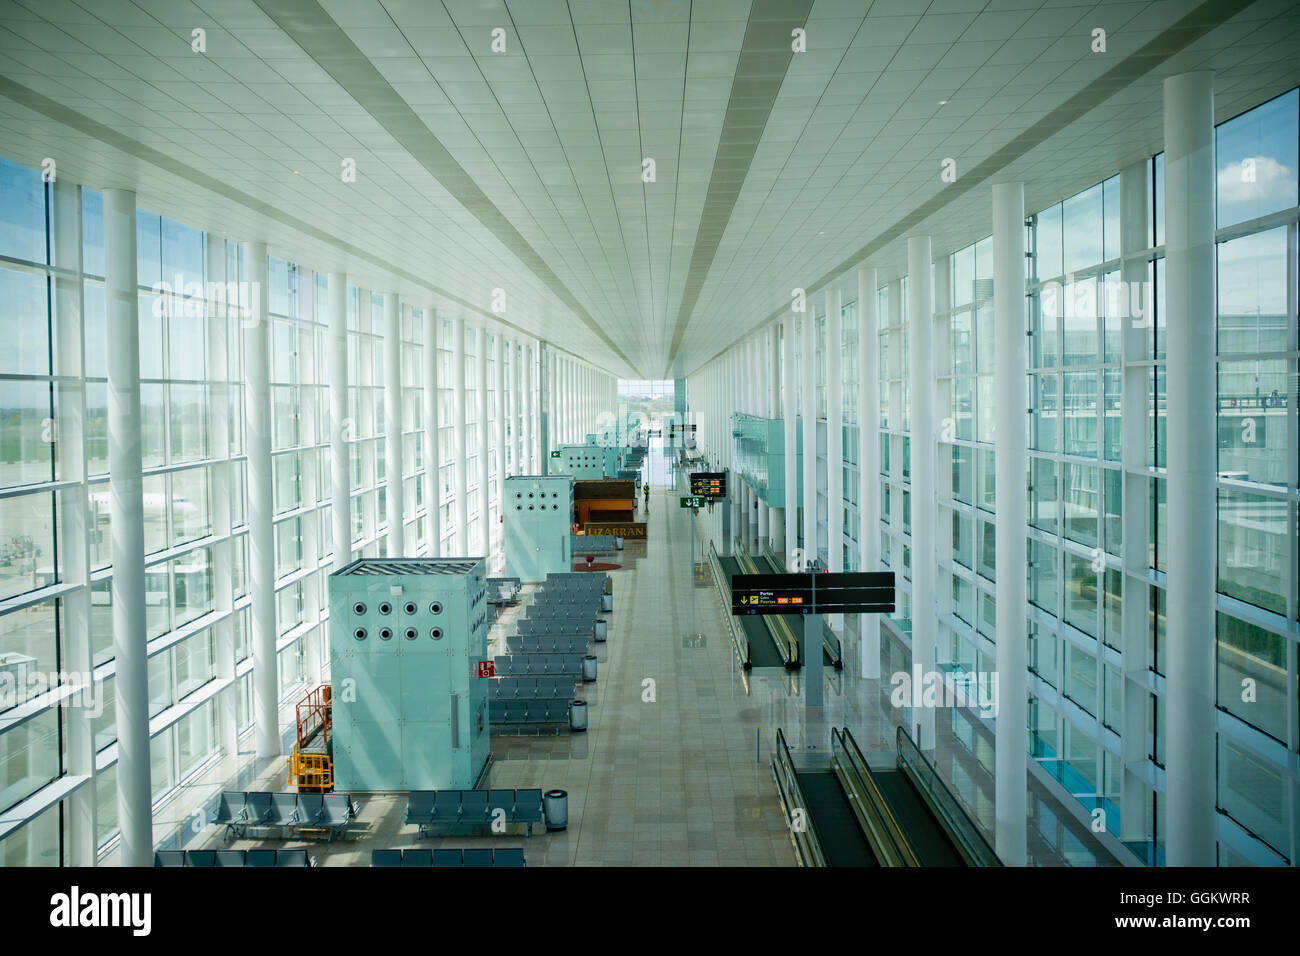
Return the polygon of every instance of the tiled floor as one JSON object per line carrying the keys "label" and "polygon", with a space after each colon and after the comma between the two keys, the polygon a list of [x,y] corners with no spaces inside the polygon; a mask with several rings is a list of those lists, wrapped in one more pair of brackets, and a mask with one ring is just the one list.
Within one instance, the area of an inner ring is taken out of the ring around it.
{"label": "tiled floor", "polygon": [[[745,673],[735,665],[721,602],[704,575],[692,580],[689,512],[678,507],[679,491],[667,490],[652,494],[647,541],[631,543],[616,559],[624,568],[613,572],[615,605],[607,642],[594,645],[600,677],[581,691],[589,703],[589,730],[582,734],[494,737],[490,787],[564,789],[569,795],[569,826],[565,832],[465,837],[443,836],[418,841],[414,828],[402,825],[406,795],[363,795],[361,812],[345,841],[311,844],[320,865],[367,865],[371,849],[417,846],[523,846],[529,866],[710,865],[793,866],[793,853],[768,763],[779,727],[794,750],[815,756],[829,748],[829,727],[848,726],[866,752],[893,753],[896,711],[888,705],[888,683],[861,679],[847,643],[845,671],[826,670],[826,703],[819,714],[806,709],[799,676],[774,667]],[[986,729],[955,711],[939,712],[937,765],[987,833],[992,821],[992,741]],[[1030,784],[1030,863],[1040,865],[1114,865],[1097,841],[1037,784]],[[268,762],[248,789],[283,789],[283,761]],[[223,835],[209,826],[188,845],[192,848],[226,846]],[[304,845],[238,840],[233,847]],[[510,611],[499,621],[503,635],[518,611]],[[707,515],[696,526],[708,538]],[[696,561],[704,561],[697,541]]]}

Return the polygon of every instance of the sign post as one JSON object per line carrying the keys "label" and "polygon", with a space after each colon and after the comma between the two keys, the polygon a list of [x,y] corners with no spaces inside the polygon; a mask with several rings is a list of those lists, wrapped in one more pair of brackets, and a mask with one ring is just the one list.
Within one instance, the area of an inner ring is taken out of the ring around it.
{"label": "sign post", "polygon": [[822,640],[822,615],[815,613],[805,615],[804,622],[803,646],[805,701],[807,707],[823,707],[823,655],[821,646]]}

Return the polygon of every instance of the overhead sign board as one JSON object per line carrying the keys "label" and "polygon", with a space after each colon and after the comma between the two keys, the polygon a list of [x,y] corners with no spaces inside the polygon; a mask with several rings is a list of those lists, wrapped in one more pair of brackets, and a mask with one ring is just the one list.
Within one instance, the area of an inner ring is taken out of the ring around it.
{"label": "overhead sign board", "polygon": [[869,572],[865,573],[845,573],[735,574],[732,579],[732,615],[773,614],[890,613],[895,611],[894,572]]}
{"label": "overhead sign board", "polygon": [[711,500],[725,499],[727,493],[726,472],[691,472],[690,477],[690,491],[692,495],[700,495]]}
{"label": "overhead sign board", "polygon": [[699,508],[705,506],[706,500],[703,496],[697,495],[683,496],[680,499],[680,506],[683,508]]}
{"label": "overhead sign board", "polygon": [[813,574],[737,574],[732,577],[732,615],[777,614],[800,614],[813,613]]}

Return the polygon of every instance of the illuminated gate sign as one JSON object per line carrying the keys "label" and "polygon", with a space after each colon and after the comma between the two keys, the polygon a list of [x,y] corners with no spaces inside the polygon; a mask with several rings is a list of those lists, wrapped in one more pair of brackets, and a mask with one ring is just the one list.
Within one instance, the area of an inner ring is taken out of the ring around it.
{"label": "illuminated gate sign", "polygon": [[785,614],[880,613],[893,613],[895,609],[895,580],[893,572],[867,572],[863,573],[835,573],[737,574],[732,577],[732,615]]}

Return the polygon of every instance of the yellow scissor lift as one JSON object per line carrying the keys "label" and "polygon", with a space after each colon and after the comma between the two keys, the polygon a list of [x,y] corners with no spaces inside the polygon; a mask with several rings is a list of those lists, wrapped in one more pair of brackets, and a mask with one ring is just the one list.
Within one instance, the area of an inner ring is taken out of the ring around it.
{"label": "yellow scissor lift", "polygon": [[333,790],[331,722],[331,685],[325,684],[313,690],[296,705],[297,740],[288,762],[290,774],[286,782],[300,793],[324,793]]}

